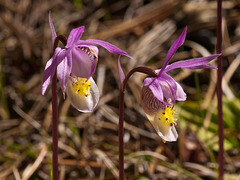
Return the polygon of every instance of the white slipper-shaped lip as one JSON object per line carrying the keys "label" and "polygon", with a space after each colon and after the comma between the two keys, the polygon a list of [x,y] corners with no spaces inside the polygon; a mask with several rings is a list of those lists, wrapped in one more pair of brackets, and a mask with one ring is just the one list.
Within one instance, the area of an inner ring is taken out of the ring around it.
{"label": "white slipper-shaped lip", "polygon": [[95,82],[92,77],[89,79],[90,83],[88,93],[86,94],[77,93],[75,89],[73,87],[73,83],[77,83],[73,81],[75,81],[78,79],[74,77],[70,77],[67,84],[66,92],[68,97],[70,101],[72,106],[76,108],[78,111],[83,112],[92,112],[95,108],[99,100],[99,91],[97,86]]}

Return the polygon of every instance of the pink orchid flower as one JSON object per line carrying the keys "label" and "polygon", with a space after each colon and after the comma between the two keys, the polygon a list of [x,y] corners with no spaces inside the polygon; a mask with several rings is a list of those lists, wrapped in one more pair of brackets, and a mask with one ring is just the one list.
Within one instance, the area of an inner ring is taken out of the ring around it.
{"label": "pink orchid flower", "polygon": [[[64,93],[66,92],[71,103],[76,109],[82,112],[89,112],[93,111],[97,104],[99,100],[99,90],[92,77],[96,69],[97,64],[98,60],[98,55],[99,51],[96,45],[99,45],[106,49],[112,53],[121,55],[125,55],[131,58],[133,58],[125,52],[113,45],[109,43],[104,41],[91,39],[87,40],[80,40],[81,37],[84,31],[84,26],[82,26],[72,30],[69,35],[65,48],[57,47],[53,56],[47,63],[44,72],[42,90],[42,94],[44,95],[57,68],[57,75],[61,88]],[[49,21],[52,37],[52,47],[54,46],[54,42],[57,36],[49,12]]]}
{"label": "pink orchid flower", "polygon": [[[170,60],[179,47],[184,43],[186,36],[187,26],[179,37],[173,44],[170,48],[168,52],[164,63],[161,69],[155,70],[157,77],[149,77],[144,80],[144,84],[142,90],[141,98],[142,102],[141,103],[144,111],[147,117],[153,126],[159,136],[165,141],[176,141],[178,137],[178,134],[174,126],[177,120],[175,115],[174,106],[176,101],[185,101],[187,96],[180,84],[167,74],[168,71],[178,68],[195,69],[200,69],[205,68],[216,69],[216,68],[206,64],[215,58],[222,54],[218,54],[210,56],[178,61],[169,65],[168,64]],[[123,83],[124,75],[120,65],[120,61],[118,61],[120,79],[121,81],[121,86]]]}

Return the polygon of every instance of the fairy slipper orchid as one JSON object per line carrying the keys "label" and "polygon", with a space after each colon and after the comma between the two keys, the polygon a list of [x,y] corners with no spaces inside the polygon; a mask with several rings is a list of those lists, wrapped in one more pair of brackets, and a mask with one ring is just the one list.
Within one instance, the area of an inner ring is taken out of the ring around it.
{"label": "fairy slipper orchid", "polygon": [[157,77],[149,77],[144,80],[144,85],[142,89],[142,106],[144,110],[146,115],[156,131],[159,136],[165,141],[177,141],[178,135],[174,125],[176,124],[176,118],[174,109],[174,105],[176,101],[185,101],[187,96],[180,84],[167,74],[168,71],[178,68],[197,69],[208,68],[212,69],[216,69],[216,68],[206,64],[207,63],[217,57],[221,55],[221,54],[212,55],[212,56],[196,58],[187,60],[178,61],[169,65],[168,64],[170,60],[179,47],[183,44],[186,36],[187,26],[179,37],[173,44],[168,52],[167,56],[163,65],[161,69],[154,71],[157,73]]}
{"label": "fairy slipper orchid", "polygon": [[[144,111],[147,117],[153,126],[157,133],[162,139],[164,141],[177,141],[178,135],[175,126],[177,120],[176,117],[174,107],[176,101],[185,101],[187,97],[186,94],[180,84],[167,74],[168,71],[178,68],[195,69],[200,69],[205,68],[216,69],[216,68],[206,64],[215,58],[222,54],[218,54],[210,56],[178,61],[169,65],[168,64],[170,60],[179,47],[184,43],[186,36],[187,26],[182,33],[169,49],[167,56],[163,65],[161,69],[155,70],[154,73],[149,74],[149,70],[147,74],[154,77],[149,77],[145,79],[141,94],[141,103]],[[123,72],[121,67],[120,60],[118,60],[119,73],[122,91],[124,90],[126,84],[125,80],[125,76]],[[143,67],[139,67],[139,72],[146,72]]]}
{"label": "fairy slipper orchid", "polygon": [[[97,64],[98,60],[98,55],[99,51],[97,45],[101,46],[110,52],[121,55],[125,55],[131,58],[133,58],[125,52],[113,45],[109,43],[104,41],[91,39],[87,40],[80,40],[81,37],[84,31],[84,26],[76,28],[71,31],[67,40],[65,48],[57,47],[53,56],[47,63],[44,72],[42,90],[43,96],[57,68],[57,75],[61,88],[64,94],[66,92],[70,99],[72,105],[80,111],[87,112],[93,111],[99,99],[98,89],[92,77],[96,69]],[[57,36],[49,13],[49,21],[52,37],[52,47],[54,46],[54,42]],[[75,87],[81,90],[89,86],[88,92],[84,95],[74,90]],[[76,86],[76,82],[79,84]],[[82,85],[84,87],[79,87]]]}

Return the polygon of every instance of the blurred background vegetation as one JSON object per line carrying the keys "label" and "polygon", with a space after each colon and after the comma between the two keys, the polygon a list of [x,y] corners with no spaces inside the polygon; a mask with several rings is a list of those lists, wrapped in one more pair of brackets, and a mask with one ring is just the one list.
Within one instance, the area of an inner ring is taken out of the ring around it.
{"label": "blurred background vegetation", "polygon": [[[136,59],[132,60],[125,57],[121,58],[124,71],[128,72],[133,67],[143,65],[156,69],[162,66],[168,49],[186,25],[188,26],[187,37],[183,47],[176,53],[171,62],[194,57],[207,56],[215,53],[216,35],[216,1],[205,0],[68,0],[0,0],[0,94],[1,98],[0,109],[0,180],[35,180],[50,179],[51,165],[51,91],[49,87],[45,96],[41,96],[41,88],[43,71],[47,61],[51,56],[51,35],[48,20],[48,12],[52,11],[52,17],[57,33],[67,36],[71,29],[80,26],[86,26],[82,39],[94,38],[107,41],[126,51]],[[178,119],[177,126],[179,137],[178,141],[164,144],[156,134],[145,116],[140,103],[140,94],[143,80],[146,76],[142,74],[136,74],[129,80],[125,101],[126,108],[125,117],[125,165],[126,179],[134,180],[163,179],[216,179],[218,170],[217,161],[218,150],[216,96],[216,70],[176,70],[171,72],[175,79],[180,81],[188,96],[188,101],[178,103],[175,107]],[[101,96],[99,104],[94,112],[83,114],[71,107],[67,98],[63,99],[61,90],[59,88],[59,166],[60,180],[73,180],[118,179],[118,111],[119,79],[117,71],[117,55],[112,55],[100,47],[99,63],[94,77],[98,85]],[[240,46],[240,0],[225,0],[223,4],[223,61],[224,79],[223,83],[224,101],[223,99],[225,146],[225,179],[239,180],[240,166],[240,107],[239,68],[240,58],[239,54]]]}

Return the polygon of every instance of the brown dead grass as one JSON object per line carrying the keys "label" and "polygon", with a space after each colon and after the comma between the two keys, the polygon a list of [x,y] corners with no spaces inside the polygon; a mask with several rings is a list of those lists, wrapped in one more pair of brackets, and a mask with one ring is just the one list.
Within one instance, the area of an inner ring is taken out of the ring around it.
{"label": "brown dead grass", "polygon": [[[51,93],[49,88],[45,96],[41,96],[41,84],[44,67],[51,54],[51,36],[48,21],[48,12],[52,10],[52,18],[58,34],[68,35],[72,28],[84,25],[86,27],[83,39],[94,38],[108,41],[126,51],[136,59],[134,61],[122,56],[122,63],[125,73],[135,66],[146,65],[154,69],[160,68],[169,47],[187,24],[188,28],[186,49],[176,53],[172,60],[192,58],[191,48],[195,50],[197,56],[206,56],[215,52],[216,35],[216,1],[205,0],[199,1],[162,0],[148,1],[143,0],[129,1],[122,0],[118,1],[84,0],[80,8],[71,1],[25,0],[0,0],[0,62],[1,69],[0,80],[1,84],[0,125],[0,180],[50,179],[51,157]],[[94,77],[101,93],[101,98],[96,110],[92,113],[83,114],[72,108],[68,100],[64,100],[59,88],[59,163],[60,180],[69,179],[79,180],[88,179],[118,179],[118,93],[119,81],[117,66],[117,56],[109,53],[101,47],[98,67]],[[140,104],[140,95],[142,83],[145,76],[141,74],[136,74],[130,79],[126,93],[125,134],[125,170],[127,179],[133,179],[141,175],[153,179],[198,179],[198,175],[204,179],[216,179],[216,173],[205,145],[199,142],[196,137],[179,129],[180,137],[185,142],[164,144],[156,134],[145,116]],[[224,35],[223,39],[224,79],[223,90],[228,99],[240,94],[239,81],[240,18],[239,9],[240,5],[238,1],[230,0],[223,2],[223,22]],[[207,80],[203,90],[204,97],[203,106],[207,107],[214,99],[216,83],[215,82],[216,76],[214,71],[199,71],[199,75]],[[225,154],[226,160],[225,172],[231,174],[238,174],[240,167],[239,163],[240,157],[239,148]],[[177,74],[173,72],[177,80],[185,82],[183,86],[191,99],[196,99],[196,90],[193,82],[183,81],[192,76],[192,71],[183,70]],[[206,126],[210,123],[207,116],[204,121]],[[210,115],[213,110],[209,109]]]}

